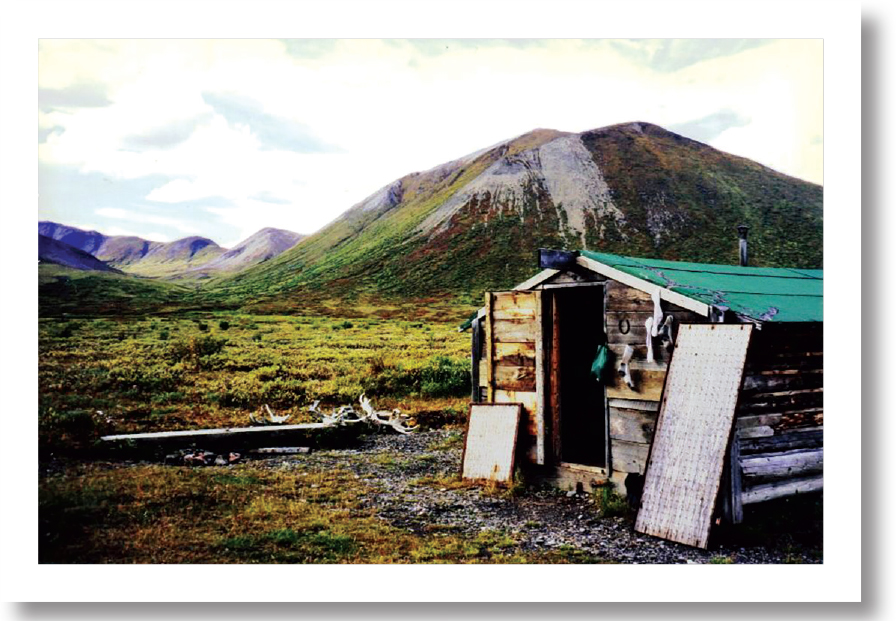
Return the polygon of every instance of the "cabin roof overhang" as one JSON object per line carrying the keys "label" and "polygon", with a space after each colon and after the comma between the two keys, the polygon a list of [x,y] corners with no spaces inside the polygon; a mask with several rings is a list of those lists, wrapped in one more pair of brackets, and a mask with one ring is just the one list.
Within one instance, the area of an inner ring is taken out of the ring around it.
{"label": "cabin roof overhang", "polygon": [[[728,311],[741,321],[762,324],[768,322],[823,322],[823,270],[751,267],[671,261],[630,257],[587,251],[549,251],[553,261],[560,261],[572,268],[581,268],[651,295],[658,291],[660,299],[713,320],[724,317]],[[548,267],[515,287],[514,291],[526,291],[548,284],[564,270]],[[483,308],[460,328],[465,330],[474,320],[483,318],[486,312]]]}

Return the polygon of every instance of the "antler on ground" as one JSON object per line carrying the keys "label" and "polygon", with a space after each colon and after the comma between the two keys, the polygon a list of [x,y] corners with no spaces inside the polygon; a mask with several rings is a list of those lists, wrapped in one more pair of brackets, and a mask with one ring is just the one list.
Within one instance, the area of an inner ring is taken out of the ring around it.
{"label": "antler on ground", "polygon": [[257,416],[253,413],[249,414],[250,421],[254,424],[259,425],[278,425],[283,424],[290,419],[292,415],[290,414],[279,416],[272,411],[266,403],[264,407],[265,412],[261,416]]}
{"label": "antler on ground", "polygon": [[320,417],[321,422],[328,425],[337,425],[352,424],[362,422],[372,426],[391,428],[400,433],[407,434],[418,428],[405,425],[410,418],[396,409],[391,412],[377,410],[366,396],[362,394],[359,399],[362,411],[360,414],[350,405],[342,406],[330,414],[322,411],[319,406],[320,402],[316,401],[309,407],[309,411]]}

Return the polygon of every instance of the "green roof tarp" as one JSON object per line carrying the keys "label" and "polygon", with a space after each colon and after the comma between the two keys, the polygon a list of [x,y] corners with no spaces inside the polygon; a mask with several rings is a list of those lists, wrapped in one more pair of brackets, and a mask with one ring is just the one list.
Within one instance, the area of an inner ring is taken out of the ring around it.
{"label": "green roof tarp", "polygon": [[590,251],[581,251],[581,255],[646,281],[707,304],[727,308],[739,315],[752,320],[778,322],[823,322],[823,270],[809,269],[750,267],[682,262],[628,257]]}

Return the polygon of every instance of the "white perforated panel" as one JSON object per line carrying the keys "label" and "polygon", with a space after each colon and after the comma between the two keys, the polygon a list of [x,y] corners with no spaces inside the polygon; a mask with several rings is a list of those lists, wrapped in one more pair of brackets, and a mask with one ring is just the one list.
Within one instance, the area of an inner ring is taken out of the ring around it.
{"label": "white perforated panel", "polygon": [[462,478],[475,480],[482,479],[503,482],[511,482],[513,475],[514,456],[521,413],[521,404],[478,404],[471,407],[462,468]]}
{"label": "white perforated panel", "polygon": [[655,434],[647,467],[640,509],[636,521],[636,530],[682,543],[707,548],[712,515],[718,491],[746,356],[752,325],[709,325],[682,325],[669,367]]}

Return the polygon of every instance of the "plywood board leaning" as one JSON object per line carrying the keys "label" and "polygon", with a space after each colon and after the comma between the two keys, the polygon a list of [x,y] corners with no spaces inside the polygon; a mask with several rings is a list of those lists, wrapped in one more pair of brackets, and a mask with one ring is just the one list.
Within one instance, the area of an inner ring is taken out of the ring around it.
{"label": "plywood board leaning", "polygon": [[636,521],[636,531],[703,548],[707,547],[713,512],[719,489],[752,328],[749,324],[737,325],[682,325],[668,372],[652,447],[648,461],[640,509]]}
{"label": "plywood board leaning", "polygon": [[508,482],[512,480],[518,432],[522,408],[521,404],[472,404],[470,410],[462,466],[462,475],[464,479]]}

